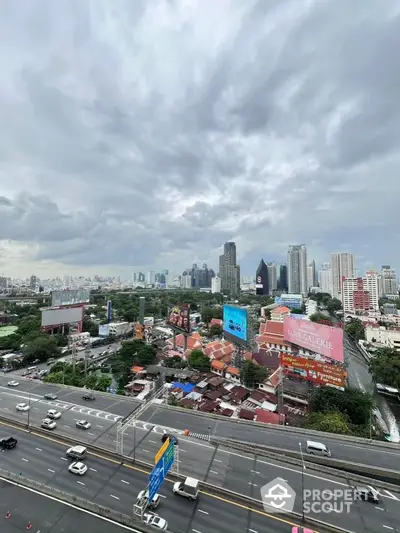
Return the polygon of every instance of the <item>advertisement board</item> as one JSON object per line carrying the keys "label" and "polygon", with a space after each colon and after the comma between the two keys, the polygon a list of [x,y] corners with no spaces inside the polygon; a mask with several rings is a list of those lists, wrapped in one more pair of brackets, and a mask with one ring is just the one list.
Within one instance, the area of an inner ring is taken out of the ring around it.
{"label": "advertisement board", "polygon": [[99,337],[108,337],[109,335],[109,327],[106,323],[106,325],[99,325],[98,333]]}
{"label": "advertisement board", "polygon": [[52,301],[52,307],[56,307],[72,305],[81,304],[85,304],[90,302],[90,290],[84,289],[76,289],[74,290],[62,290],[52,291],[51,295]]}
{"label": "advertisement board", "polygon": [[167,320],[167,325],[186,334],[190,334],[191,330],[190,315],[190,305],[186,304],[183,304],[174,306],[170,309]]}
{"label": "advertisement board", "polygon": [[305,320],[297,320],[291,317],[284,317],[284,340],[329,358],[344,363],[343,337],[343,330],[340,328],[335,328]]}
{"label": "advertisement board", "polygon": [[57,326],[76,323],[83,321],[83,307],[75,307],[73,308],[68,308],[54,309],[52,308],[42,309],[41,327]]}
{"label": "advertisement board", "polygon": [[144,336],[144,329],[145,329],[143,325],[139,323],[136,323],[135,328],[135,336],[136,340],[142,340]]}
{"label": "advertisement board", "polygon": [[223,310],[223,332],[226,339],[236,344],[247,345],[248,341],[248,314],[247,309],[231,305],[224,305]]}
{"label": "advertisement board", "polygon": [[294,356],[285,353],[281,353],[281,366],[286,369],[291,373],[316,384],[323,385],[332,385],[337,387],[344,388],[347,375],[347,373],[343,367],[339,365],[320,362],[302,357]]}

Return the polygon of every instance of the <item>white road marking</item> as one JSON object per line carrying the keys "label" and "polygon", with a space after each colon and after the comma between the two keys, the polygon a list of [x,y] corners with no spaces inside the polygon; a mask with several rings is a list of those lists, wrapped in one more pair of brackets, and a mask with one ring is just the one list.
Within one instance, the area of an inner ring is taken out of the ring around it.
{"label": "white road marking", "polygon": [[146,453],[150,453],[148,450],[144,449],[142,451]]}
{"label": "white road marking", "polygon": [[33,409],[38,410],[40,409],[37,407],[33,407]]}
{"label": "white road marking", "polygon": [[210,470],[210,473],[217,474],[218,476],[218,472],[213,470]]}
{"label": "white road marking", "polygon": [[159,496],[162,498],[166,498],[166,496],[161,494]]}
{"label": "white road marking", "polygon": [[93,468],[90,468],[90,471],[97,472],[97,470]]}
{"label": "white road marking", "polygon": [[110,495],[111,497],[117,500],[119,500],[119,497],[112,495]]}
{"label": "white road marking", "polygon": [[86,484],[80,481],[77,481],[77,483],[83,485],[83,486]]}
{"label": "white road marking", "polygon": [[103,428],[105,426],[97,425],[96,426],[96,427],[101,428]]}
{"label": "white road marking", "polygon": [[259,486],[251,482],[248,483],[248,484],[253,486],[255,487]]}
{"label": "white road marking", "polygon": [[[150,444],[151,443],[157,444],[157,442],[152,440],[149,440]],[[182,450],[181,449],[181,451],[182,451]]]}
{"label": "white road marking", "polygon": [[253,470],[251,470],[251,472],[256,474],[260,475],[260,472]]}
{"label": "white road marking", "polygon": [[198,509],[198,511],[204,514],[209,515],[209,513],[200,509]]}
{"label": "white road marking", "polygon": [[64,425],[64,427],[69,428],[71,427],[68,425]]}
{"label": "white road marking", "polygon": [[21,457],[22,461],[27,462],[28,462],[28,459],[22,458]]}
{"label": "white road marking", "polygon": [[121,482],[126,484],[130,484],[130,482],[123,480],[121,480]]}
{"label": "white road marking", "polygon": [[222,463],[222,460],[216,459],[214,459],[214,462],[217,462]]}
{"label": "white road marking", "polygon": [[68,459],[64,457],[61,457],[62,460],[67,461]]}
{"label": "white road marking", "polygon": [[192,529],[193,532],[196,533],[203,533],[201,532],[200,531],[196,529]]}
{"label": "white road marking", "polygon": [[384,511],[384,509],[380,507],[375,506],[376,509],[379,510]]}
{"label": "white road marking", "polygon": [[179,448],[179,451],[182,452],[187,453],[187,450]]}
{"label": "white road marking", "polygon": [[385,491],[388,495],[390,497],[393,499],[398,501],[399,499],[399,498],[392,494],[390,491],[386,490]]}
{"label": "white road marking", "polygon": [[94,436],[94,433],[88,432],[89,435]]}
{"label": "white road marking", "polygon": [[3,409],[8,411],[10,409],[8,407],[4,407]]}
{"label": "white road marking", "polygon": [[48,468],[48,471],[52,473],[55,473],[55,471],[51,469]]}
{"label": "white road marking", "polygon": [[42,452],[42,449],[38,448],[36,448],[36,450]]}
{"label": "white road marking", "polygon": [[383,525],[383,528],[390,529],[388,530],[393,530],[394,528],[389,526]]}
{"label": "white road marking", "polygon": [[256,530],[248,528],[248,531],[252,533],[258,533]]}

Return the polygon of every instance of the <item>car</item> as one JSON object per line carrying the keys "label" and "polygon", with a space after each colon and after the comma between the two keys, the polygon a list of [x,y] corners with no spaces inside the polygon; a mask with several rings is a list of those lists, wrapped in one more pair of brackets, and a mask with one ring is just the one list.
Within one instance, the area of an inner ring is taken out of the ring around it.
{"label": "car", "polygon": [[84,400],[91,401],[95,400],[95,396],[91,393],[85,393],[82,397]]}
{"label": "car", "polygon": [[143,516],[143,520],[144,524],[145,524],[156,529],[164,531],[168,529],[168,524],[166,520],[157,515],[156,515],[145,513]]}
{"label": "car", "polygon": [[370,486],[356,486],[358,487],[354,487],[354,490],[355,498],[360,499],[365,501],[369,501],[375,503],[379,503],[379,493],[374,487]]}
{"label": "car", "polygon": [[14,437],[6,437],[0,439],[0,449],[4,450],[5,449],[14,449],[18,442]]}
{"label": "car", "polygon": [[19,412],[26,412],[30,410],[30,405],[29,405],[25,403],[21,403],[16,405],[16,410]]}
{"label": "car", "polygon": [[12,380],[14,381],[9,381],[8,383],[8,387],[17,387],[19,386],[19,382]]}
{"label": "car", "polygon": [[57,399],[58,398],[57,394],[53,393],[48,393],[44,394],[44,399],[48,400],[52,400],[53,401]]}
{"label": "car", "polygon": [[48,418],[52,420],[56,420],[62,417],[61,412],[59,412],[53,409],[49,409],[51,410],[48,410],[47,417]]}
{"label": "car", "polygon": [[51,418],[46,418],[42,420],[41,426],[42,428],[51,430],[56,428],[57,425],[55,421],[50,419]]}
{"label": "car", "polygon": [[84,446],[78,445],[77,445],[68,449],[66,452],[67,457],[68,457],[81,460],[85,458],[87,454],[87,450]]}
{"label": "car", "polygon": [[[151,502],[148,503],[148,507],[152,509],[156,509],[159,505],[161,500],[161,498],[159,494],[155,494]],[[137,504],[142,501],[144,500],[148,500],[149,494],[149,492],[145,490],[141,490],[143,491],[140,491],[137,497]]]}
{"label": "car", "polygon": [[82,476],[83,475],[87,472],[88,468],[85,464],[79,461],[74,461],[74,462],[70,464],[68,468],[69,472]]}
{"label": "car", "polygon": [[316,533],[315,530],[312,530],[308,528],[299,527],[295,526],[297,527],[292,527],[291,532],[292,533]]}
{"label": "car", "polygon": [[76,422],[76,426],[77,428],[87,430],[91,428],[91,423],[85,420],[80,420]]}
{"label": "car", "polygon": [[162,436],[161,441],[163,443],[165,443],[168,438],[171,440],[169,441],[174,443],[174,445],[178,445],[178,440],[174,435],[166,433],[165,432]]}

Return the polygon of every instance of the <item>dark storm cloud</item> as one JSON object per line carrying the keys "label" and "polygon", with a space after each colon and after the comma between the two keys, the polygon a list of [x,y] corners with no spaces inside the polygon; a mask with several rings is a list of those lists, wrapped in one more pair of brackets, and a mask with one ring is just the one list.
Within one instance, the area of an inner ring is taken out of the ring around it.
{"label": "dark storm cloud", "polygon": [[[254,271],[254,257],[283,259],[287,243],[307,243],[319,261],[344,243],[361,256],[370,244],[369,259],[389,262],[400,262],[400,254],[389,238],[392,225],[400,220],[397,213],[400,123],[398,100],[400,69],[396,54],[400,44],[400,14],[397,1],[321,2],[307,0],[226,2],[196,1],[63,1],[38,0],[35,5],[4,2],[0,24],[0,99],[3,119],[0,131],[0,240],[33,249],[37,259],[73,265],[154,265],[180,269],[196,259],[216,264],[218,248],[226,239],[236,239],[244,270]],[[365,228],[380,226],[380,232],[369,231],[369,243],[365,243]]]}

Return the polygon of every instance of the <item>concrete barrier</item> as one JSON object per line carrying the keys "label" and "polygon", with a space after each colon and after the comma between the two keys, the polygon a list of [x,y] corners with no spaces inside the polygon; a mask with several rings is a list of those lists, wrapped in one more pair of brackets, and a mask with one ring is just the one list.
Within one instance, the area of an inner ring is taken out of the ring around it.
{"label": "concrete barrier", "polygon": [[[274,432],[293,433],[304,436],[308,438],[312,436],[317,437],[321,440],[328,438],[334,440],[361,444],[370,447],[375,447],[390,450],[399,450],[398,444],[385,441],[371,440],[364,438],[353,436],[335,434],[313,430],[306,429],[289,426],[284,426],[230,418],[228,419],[221,415],[205,413],[186,409],[178,407],[161,404],[157,404],[156,407],[181,413],[202,417],[208,419],[210,418],[226,422],[228,421],[240,425],[263,428],[267,432],[276,431]],[[190,427],[186,428],[190,430]]]}

